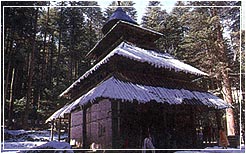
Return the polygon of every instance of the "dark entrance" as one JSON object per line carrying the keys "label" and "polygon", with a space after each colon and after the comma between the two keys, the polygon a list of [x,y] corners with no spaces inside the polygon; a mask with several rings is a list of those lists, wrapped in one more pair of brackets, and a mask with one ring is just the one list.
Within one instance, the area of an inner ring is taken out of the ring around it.
{"label": "dark entrance", "polygon": [[118,114],[119,116],[117,120],[118,126],[118,143],[116,148],[123,148],[132,149],[130,148],[138,149],[142,148],[144,138],[150,133],[153,139],[154,146],[158,149],[167,149],[188,148],[192,148],[197,147],[197,140],[198,138],[196,130],[196,120],[194,110],[194,106],[188,105],[174,105],[162,104],[154,102],[150,102],[145,104],[139,103],[121,102]]}

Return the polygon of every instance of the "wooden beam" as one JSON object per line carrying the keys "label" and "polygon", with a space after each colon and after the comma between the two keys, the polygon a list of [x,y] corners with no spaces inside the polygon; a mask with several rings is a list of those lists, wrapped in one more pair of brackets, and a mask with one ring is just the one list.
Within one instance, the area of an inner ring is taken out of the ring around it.
{"label": "wooden beam", "polygon": [[54,120],[52,120],[51,123],[51,141],[53,141],[54,137]]}
{"label": "wooden beam", "polygon": [[82,137],[83,147],[85,149],[89,148],[87,146],[87,142],[86,144],[87,140],[86,136],[87,138],[86,124],[86,107],[84,107],[83,110],[83,124],[82,122],[83,126],[82,131],[83,131],[82,133],[83,139]]}
{"label": "wooden beam", "polygon": [[71,125],[71,113],[69,113],[68,118],[68,142],[70,145],[70,140],[71,134],[70,136],[71,130],[70,131]]}
{"label": "wooden beam", "polygon": [[59,118],[58,127],[58,141],[60,141],[61,137],[61,118]]}

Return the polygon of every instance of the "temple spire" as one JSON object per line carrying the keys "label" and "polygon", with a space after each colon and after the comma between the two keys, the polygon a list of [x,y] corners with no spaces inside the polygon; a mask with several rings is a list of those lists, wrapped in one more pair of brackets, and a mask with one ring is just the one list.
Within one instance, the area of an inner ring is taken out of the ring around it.
{"label": "temple spire", "polygon": [[[103,34],[106,34],[119,20],[127,22],[138,25],[136,21],[134,21],[131,17],[127,15],[125,11],[120,7],[118,7],[110,17],[109,19],[103,27],[102,30]],[[119,6],[121,2],[121,1],[117,1],[118,3]]]}
{"label": "temple spire", "polygon": [[120,5],[121,7],[121,1],[117,1],[119,7]]}

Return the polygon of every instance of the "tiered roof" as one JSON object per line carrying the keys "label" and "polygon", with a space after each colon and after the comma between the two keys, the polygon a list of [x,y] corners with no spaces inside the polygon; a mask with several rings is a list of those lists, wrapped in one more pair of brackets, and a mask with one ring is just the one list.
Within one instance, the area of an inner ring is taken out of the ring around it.
{"label": "tiered roof", "polygon": [[[207,74],[194,67],[193,67],[178,60],[166,53],[161,53],[157,50],[153,48],[152,43],[159,38],[162,34],[141,27],[128,17],[121,8],[118,8],[105,25],[103,29],[105,35],[102,40],[97,43],[93,49],[89,52],[88,56],[93,57],[97,60],[97,63],[63,92],[60,96],[67,96],[67,95],[81,90],[81,88],[86,89],[86,91],[81,93],[79,98],[74,96],[72,103],[62,108],[53,114],[49,119],[50,120],[55,118],[64,116],[65,113],[69,113],[77,107],[96,102],[97,99],[102,98],[106,98],[120,100],[123,102],[132,102],[136,100],[140,103],[147,103],[153,101],[160,103],[163,103],[171,105],[181,104],[196,105],[202,105],[219,109],[227,108],[229,105],[221,99],[207,92],[201,91],[183,86],[166,86],[165,81],[160,84],[156,84],[154,83],[148,84],[146,80],[139,81],[132,79],[128,79],[131,75],[124,78],[125,79],[119,78],[120,70],[113,69],[109,71],[117,71],[105,75],[100,79],[99,83],[93,83],[94,86],[81,87],[86,80],[94,75],[96,72],[100,72],[106,68],[111,68],[104,66],[110,65],[111,66],[123,59],[127,59],[128,62],[134,62],[140,64],[144,64],[148,66],[148,68],[155,69],[166,70],[166,76],[171,73],[175,79],[181,73],[185,73],[189,75],[193,75],[197,77],[207,76]],[[132,68],[128,68],[128,72],[135,73]],[[188,82],[184,78],[182,82],[177,82],[178,85],[183,82]],[[168,83],[170,81],[166,79]]]}
{"label": "tiered roof", "polygon": [[208,92],[192,91],[185,89],[172,89],[164,87],[156,87],[137,84],[130,82],[121,80],[114,76],[113,76],[108,79],[104,81],[76,100],[69,105],[58,110],[57,115],[56,112],[52,118],[57,117],[63,117],[66,113],[70,113],[73,110],[80,106],[86,105],[89,103],[94,103],[98,98],[102,98],[120,100],[123,102],[132,102],[136,100],[140,103],[147,103],[153,101],[153,100],[159,103],[167,104],[172,105],[184,104],[189,105],[201,105],[215,108],[216,109],[222,109],[226,108],[230,106],[221,99],[219,97],[215,96]]}
{"label": "tiered roof", "polygon": [[59,96],[62,96],[68,93],[74,88],[82,82],[85,78],[89,77],[89,76],[103,65],[109,62],[112,57],[117,56],[121,56],[129,59],[135,61],[143,63],[147,63],[152,66],[156,68],[163,68],[176,72],[182,72],[196,75],[200,76],[204,75],[208,75],[207,74],[201,71],[196,68],[182,62],[174,58],[168,54],[166,53],[157,53],[156,51],[143,49],[129,44],[125,42],[122,42],[121,44],[112,51],[104,58],[93,67],[89,70],[77,80]]}
{"label": "tiered roof", "polygon": [[135,44],[141,47],[155,49],[155,47],[154,42],[162,36],[164,35],[160,33],[149,29],[147,29],[138,25],[133,24],[125,21],[120,20],[115,23],[115,24],[104,36],[91,50],[87,55],[89,57],[93,57],[94,59],[98,59],[102,58],[106,55],[113,49],[120,44],[124,40]]}
{"label": "tiered roof", "polygon": [[117,22],[120,20],[122,21],[126,21],[126,22],[138,25],[136,21],[135,21],[125,13],[121,7],[118,7],[115,11],[110,17],[106,24],[103,26],[102,31],[105,35],[116,23]]}

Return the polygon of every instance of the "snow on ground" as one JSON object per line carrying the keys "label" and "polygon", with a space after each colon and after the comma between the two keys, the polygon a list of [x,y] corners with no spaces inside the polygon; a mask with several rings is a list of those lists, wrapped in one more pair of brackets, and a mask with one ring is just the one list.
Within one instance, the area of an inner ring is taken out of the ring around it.
{"label": "snow on ground", "polygon": [[[10,144],[7,143],[2,151],[2,153],[42,153],[73,153],[73,149],[72,151],[71,148],[70,144],[66,142],[51,141],[49,142],[10,142]],[[9,150],[12,149],[14,150]],[[22,150],[25,149],[27,150]],[[48,149],[50,150],[47,150]]]}
{"label": "snow on ground", "polygon": [[5,142],[1,144],[1,152],[13,152],[11,153],[17,152],[21,149],[28,149],[32,148],[36,146],[39,146],[48,142],[34,142],[26,141],[24,142]]}
{"label": "snow on ground", "polygon": [[241,145],[241,150],[240,147],[236,148],[230,148],[230,147],[226,149],[222,149],[222,147],[215,146],[213,147],[208,147],[202,150],[195,150],[179,151],[174,152],[177,153],[245,153],[245,145]]}
{"label": "snow on ground", "polygon": [[[1,145],[1,153],[21,153],[25,152],[32,153],[43,152],[48,153],[52,152],[73,153],[73,150],[69,150],[71,149],[71,147],[68,143],[64,142],[53,141],[49,142],[48,141],[50,138],[50,132],[49,130],[39,131],[35,131],[15,130],[4,130],[4,136],[5,140]],[[204,149],[200,150],[184,150],[176,151],[176,153],[245,153],[245,145],[241,145],[241,147],[235,148],[222,149],[221,147],[216,146],[212,147],[208,147]],[[54,139],[55,141],[59,137],[55,133]],[[66,138],[66,134],[62,134],[61,138]],[[54,149],[53,151],[49,151],[45,149]]]}
{"label": "snow on ground", "polygon": [[[28,131],[22,130],[10,130],[4,129],[4,140],[5,141],[1,142],[1,152],[8,153],[13,153],[17,152],[21,150],[30,149],[35,147],[35,148],[45,144],[48,142],[49,144],[50,136],[50,130],[37,131],[33,130]],[[64,140],[67,136],[66,134],[62,134],[60,138]],[[58,138],[58,134],[55,133],[54,136],[54,140],[57,140]],[[55,145],[54,143],[51,145]],[[56,147],[52,148],[55,149]],[[64,146],[63,144],[62,148]]]}
{"label": "snow on ground", "polygon": [[45,142],[49,141],[50,137],[50,132],[49,130],[39,131],[32,130],[28,131],[22,130],[9,130],[5,129],[4,132],[5,138],[5,142],[19,142],[23,141],[21,142],[28,141],[47,141]]}
{"label": "snow on ground", "polygon": [[[70,144],[66,142],[65,142],[52,141],[48,142],[39,146],[34,147],[28,150],[20,151],[22,153],[41,153],[39,152],[46,153],[73,153],[73,149],[72,151],[71,148]],[[50,150],[47,150],[48,149]]]}

